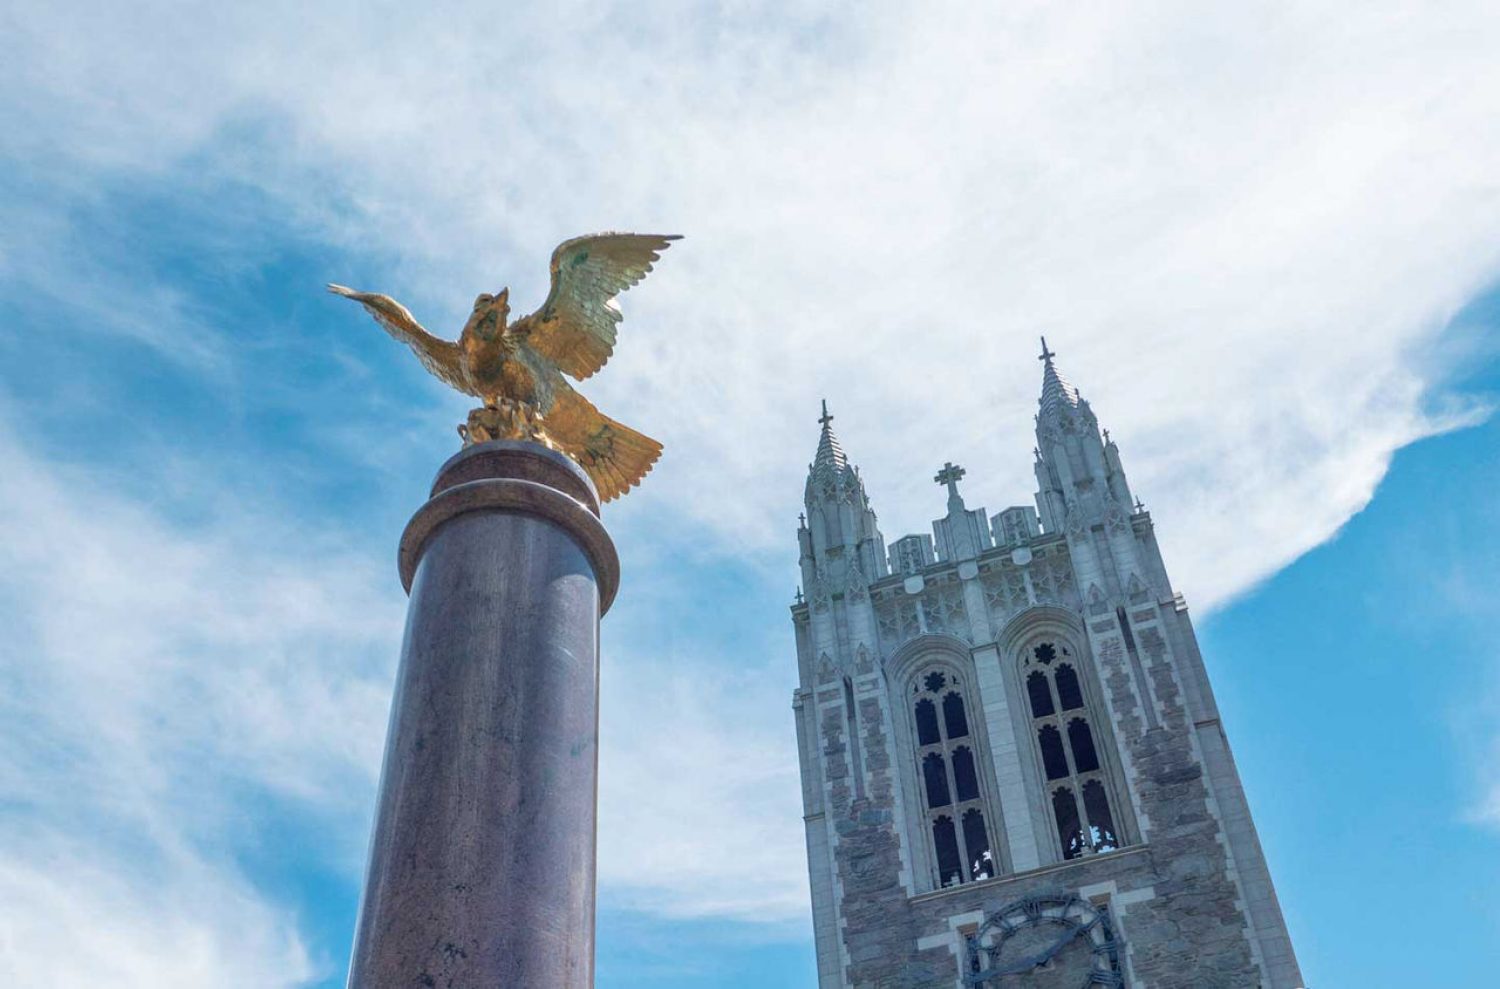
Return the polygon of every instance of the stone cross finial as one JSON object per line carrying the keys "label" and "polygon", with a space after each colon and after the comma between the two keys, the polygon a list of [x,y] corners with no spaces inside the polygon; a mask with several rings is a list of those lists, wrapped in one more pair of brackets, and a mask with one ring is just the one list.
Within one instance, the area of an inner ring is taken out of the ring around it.
{"label": "stone cross finial", "polygon": [[822,399],[822,414],[818,421],[822,427],[827,427],[834,417],[829,413],[826,399]]}
{"label": "stone cross finial", "polygon": [[1042,352],[1037,359],[1044,361],[1048,361],[1053,357],[1057,355],[1049,350],[1044,336],[1041,337]]}
{"label": "stone cross finial", "polygon": [[799,512],[798,518],[799,520],[799,528],[806,528],[806,518],[805,513]]}
{"label": "stone cross finial", "polygon": [[950,462],[946,462],[944,466],[933,479],[935,483],[948,484],[949,498],[958,498],[956,486],[957,481],[963,478],[966,472],[963,468]]}

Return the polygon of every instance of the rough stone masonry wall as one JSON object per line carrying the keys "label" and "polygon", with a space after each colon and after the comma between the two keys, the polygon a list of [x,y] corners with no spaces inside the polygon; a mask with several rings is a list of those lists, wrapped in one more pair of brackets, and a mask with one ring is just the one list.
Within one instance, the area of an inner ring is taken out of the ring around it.
{"label": "rough stone masonry wall", "polygon": [[907,893],[901,882],[901,852],[895,826],[893,789],[897,784],[890,761],[885,719],[878,697],[863,697],[858,701],[866,786],[864,795],[857,795],[850,779],[844,709],[839,705],[820,706],[820,733],[829,780],[828,813],[836,841],[834,862],[842,892],[843,938],[848,963],[845,976],[851,985],[899,987],[910,983],[900,981],[900,972],[911,942]]}
{"label": "rough stone masonry wall", "polygon": [[[963,948],[955,927],[958,920],[977,925],[979,918],[998,911],[1026,895],[1062,889],[1072,892],[1106,890],[1130,906],[1115,905],[1112,912],[1117,930],[1123,930],[1128,948],[1138,928],[1143,936],[1154,931],[1155,921],[1142,915],[1151,895],[1157,873],[1146,849],[1136,848],[1036,870],[1029,873],[926,894],[913,900],[914,918],[913,954],[905,967],[912,980],[901,984],[909,989],[952,989],[957,985]],[[991,989],[1010,989],[1023,985],[1031,989],[1046,989],[1045,982],[1012,979],[995,985]]]}
{"label": "rough stone masonry wall", "polygon": [[1182,696],[1163,652],[1148,639],[1142,657],[1158,708],[1160,727],[1147,728],[1119,639],[1099,641],[1100,671],[1137,799],[1147,843],[1114,853],[910,898],[900,879],[902,865],[893,810],[895,785],[886,721],[877,697],[861,697],[858,708],[868,789],[857,796],[851,778],[845,713],[834,691],[820,707],[820,730],[828,784],[828,813],[836,839],[835,864],[841,890],[847,984],[862,989],[921,989],[956,986],[960,961],[953,917],[990,913],[1029,893],[1060,888],[1075,891],[1107,888],[1130,906],[1117,909],[1116,923],[1128,951],[1126,962],[1136,984],[1162,989],[1254,989],[1262,982],[1246,934],[1246,922],[1193,744]]}
{"label": "rough stone masonry wall", "polygon": [[[1132,672],[1117,634],[1096,639],[1099,668],[1115,721],[1116,736],[1124,751],[1129,786],[1135,795],[1152,874],[1153,898],[1135,905],[1122,926],[1131,948],[1131,967],[1138,979],[1154,987],[1252,989],[1260,984],[1261,975],[1254,959],[1239,891],[1232,876],[1225,843],[1205,782],[1184,700],[1159,635],[1150,633],[1140,636],[1148,685],[1139,694],[1132,686]],[[1159,724],[1149,728],[1140,705],[1155,700]]]}
{"label": "rough stone masonry wall", "polygon": [[[1133,985],[1162,989],[1255,989],[1263,983],[1219,815],[1204,776],[1204,764],[1181,683],[1192,671],[1175,671],[1173,653],[1147,611],[1133,616],[1137,651],[1133,662],[1112,619],[1095,620],[1089,637],[1124,777],[1130,788],[1140,840],[1119,851],[912,897],[903,870],[925,865],[902,858],[926,853],[900,847],[899,776],[891,760],[910,756],[895,749],[883,700],[885,686],[862,676],[857,698],[861,761],[851,758],[844,693],[827,680],[817,691],[817,743],[825,774],[824,799],[841,924],[837,933],[843,984],[862,988],[919,989],[959,985],[959,917],[969,924],[1028,894],[1062,889],[1087,896],[1108,892]],[[880,628],[882,656],[908,637],[899,628]],[[1045,989],[1044,983],[1024,979],[1003,984]],[[865,769],[861,787],[851,776],[856,764]],[[1117,826],[1128,816],[1119,808]]]}

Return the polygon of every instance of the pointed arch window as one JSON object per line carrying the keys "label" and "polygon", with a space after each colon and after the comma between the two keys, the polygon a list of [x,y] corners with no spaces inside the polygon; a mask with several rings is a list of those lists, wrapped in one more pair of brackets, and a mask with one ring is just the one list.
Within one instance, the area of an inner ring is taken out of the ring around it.
{"label": "pointed arch window", "polygon": [[916,760],[923,807],[932,842],[932,864],[936,886],[945,887],[994,876],[997,872],[983,795],[980,767],[970,721],[972,710],[963,679],[946,667],[922,668],[911,682],[910,707],[917,749]]}
{"label": "pointed arch window", "polygon": [[1051,814],[1062,858],[1067,859],[1113,850],[1121,846],[1113,809],[1116,805],[1108,775],[1096,743],[1095,720],[1080,673],[1080,660],[1070,643],[1050,640],[1033,643],[1022,655],[1022,671]]}

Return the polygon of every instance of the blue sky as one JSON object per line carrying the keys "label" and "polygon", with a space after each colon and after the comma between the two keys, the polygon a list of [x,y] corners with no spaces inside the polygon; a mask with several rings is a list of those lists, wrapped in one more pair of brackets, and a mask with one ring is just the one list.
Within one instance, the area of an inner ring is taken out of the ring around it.
{"label": "blue sky", "polygon": [[602,987],[811,985],[811,960],[790,702],[795,519],[822,396],[893,540],[943,510],[932,469],[949,458],[966,466],[965,497],[992,510],[1026,502],[1040,332],[1121,444],[1127,472],[1157,519],[1170,573],[1189,601],[1309,986],[1441,986],[1476,979],[1500,962],[1495,853],[1500,837],[1500,664],[1496,664],[1500,261],[1498,20],[1481,6],[1332,8],[1303,3],[1207,16],[1184,5],[1060,11],[1021,4],[1003,12],[750,3],[650,9],[589,3],[512,9],[273,4],[215,9],[15,6],[0,13],[9,44],[0,96],[0,628],[0,974],[18,985],[335,986],[343,979],[404,602],[394,575],[394,541],[456,437],[465,408],[323,282],[394,293],[432,329],[451,332],[477,292],[509,285],[518,312],[541,300],[551,246],[579,232],[616,227],[687,234],[625,305],[620,352],[586,390],[607,412],[665,441],[668,454],[646,485],[607,513],[626,564],[625,590],[605,625],[599,980]]}

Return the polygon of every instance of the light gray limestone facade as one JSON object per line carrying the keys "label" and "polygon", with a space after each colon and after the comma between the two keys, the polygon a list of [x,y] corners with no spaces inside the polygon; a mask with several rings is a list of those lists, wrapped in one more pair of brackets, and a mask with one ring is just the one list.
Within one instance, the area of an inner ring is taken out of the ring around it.
{"label": "light gray limestone facade", "polygon": [[992,517],[966,507],[958,489],[963,470],[946,464],[935,480],[947,486],[947,512],[928,535],[909,535],[886,546],[862,480],[835,438],[825,406],[798,534],[804,595],[792,608],[800,676],[793,703],[799,745],[819,985],[823,987],[1069,987],[1096,986],[1293,989],[1302,980],[1184,603],[1167,578],[1148,511],[1131,495],[1116,445],[1043,347],[1043,387],[1036,419],[1036,506],[1011,507]]}

